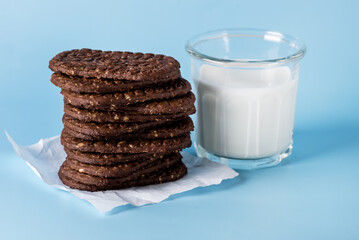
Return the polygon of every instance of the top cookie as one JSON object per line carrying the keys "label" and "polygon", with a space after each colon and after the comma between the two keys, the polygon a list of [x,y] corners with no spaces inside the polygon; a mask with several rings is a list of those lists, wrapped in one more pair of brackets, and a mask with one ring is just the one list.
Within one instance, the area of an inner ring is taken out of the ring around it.
{"label": "top cookie", "polygon": [[49,61],[49,68],[55,72],[61,73],[72,76],[79,76],[87,78],[99,78],[134,81],[154,81],[161,79],[175,80],[181,77],[180,70],[180,64],[172,57],[161,55],[126,52],[114,51],[105,51],[86,49],[78,49],[74,50],[61,52]]}

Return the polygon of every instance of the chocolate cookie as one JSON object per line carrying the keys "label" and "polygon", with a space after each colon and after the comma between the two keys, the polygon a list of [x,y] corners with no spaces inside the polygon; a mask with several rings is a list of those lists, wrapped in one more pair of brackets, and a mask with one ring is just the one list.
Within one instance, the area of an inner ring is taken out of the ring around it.
{"label": "chocolate cookie", "polygon": [[90,110],[78,108],[72,106],[68,104],[64,104],[64,112],[69,116],[75,119],[85,122],[101,122],[99,123],[106,122],[108,123],[113,122],[137,122],[160,121],[172,121],[173,119],[177,119],[182,118],[195,113],[196,112],[195,108],[193,104],[187,107],[187,111],[185,111],[173,114],[151,114],[143,115],[132,112],[116,112],[106,111]]}
{"label": "chocolate cookie", "polygon": [[139,159],[147,158],[145,159],[151,158],[156,159],[169,153],[166,152],[162,153],[148,153],[126,154],[104,154],[92,152],[81,152],[76,150],[72,150],[65,147],[64,149],[68,157],[80,162],[85,163],[99,165],[114,165],[133,161],[137,161]]}
{"label": "chocolate cookie", "polygon": [[[192,131],[194,127],[191,119],[188,116],[187,118],[178,120],[150,128],[152,123],[160,123],[158,122],[148,122],[149,127],[144,128],[144,123],[138,125],[132,124],[123,124],[109,123],[105,124],[97,123],[86,123],[71,119],[64,120],[64,126],[65,124],[64,132],[73,137],[91,141],[96,140],[123,140],[146,139],[167,138],[180,136]],[[127,129],[126,125],[130,125]]]}
{"label": "chocolate cookie", "polygon": [[122,80],[106,79],[90,78],[86,78],[75,76],[70,76],[59,73],[53,73],[51,77],[51,81],[54,85],[59,87],[65,90],[78,93],[108,93],[130,91],[136,89],[154,87],[159,84],[168,83],[178,80],[159,79],[152,81],[132,81]]}
{"label": "chocolate cookie", "polygon": [[176,162],[180,161],[182,157],[178,152],[172,152],[172,153],[162,156],[155,158],[141,159],[131,162],[125,163],[109,166],[104,166],[89,164],[82,163],[75,160],[69,157],[67,157],[66,161],[69,167],[73,170],[93,176],[104,177],[104,178],[113,177],[125,177],[130,175],[134,177],[151,172],[155,171],[160,168],[167,167]]}
{"label": "chocolate cookie", "polygon": [[88,141],[77,138],[74,138],[70,136],[63,131],[61,135],[61,143],[63,146],[72,150],[77,150],[83,152],[111,153],[160,153],[167,152],[184,149],[191,145],[191,140],[189,134],[177,137],[164,139],[146,140],[120,141]]}
{"label": "chocolate cookie", "polygon": [[[111,177],[107,177],[92,175],[85,173],[85,169],[81,168],[77,169],[78,166],[72,166],[76,168],[74,170],[70,164],[67,160],[63,162],[62,166],[60,168],[60,172],[62,168],[62,174],[77,181],[86,184],[94,185],[99,186],[106,186],[121,183],[126,181],[135,180],[142,176],[155,173],[161,171],[174,165],[181,162],[181,156],[178,158],[177,156],[172,158],[174,159],[168,158],[164,158],[152,163],[151,165],[145,168],[138,169],[137,171],[132,173],[125,176]],[[86,170],[96,174],[94,168],[89,166]]]}
{"label": "chocolate cookie", "polygon": [[63,122],[64,126],[76,132],[88,135],[97,136],[102,136],[115,137],[124,134],[143,131],[143,130],[166,123],[166,121],[149,122],[135,123],[88,123],[77,120],[70,117],[65,114],[63,117]]}
{"label": "chocolate cookie", "polygon": [[67,91],[63,89],[61,93],[67,100],[68,98],[69,103],[75,106],[81,106],[85,108],[96,109],[109,109],[113,108],[120,109],[123,105],[127,105],[139,103],[148,101],[152,100],[165,99],[172,98],[177,96],[181,96],[187,93],[191,90],[191,86],[189,82],[183,79],[180,79],[176,81],[169,84],[160,86],[143,89],[137,89],[132,91],[126,92],[121,92],[102,94],[98,94],[76,93]]}
{"label": "chocolate cookie", "polygon": [[[186,175],[187,171],[186,166],[182,162],[178,162],[178,163],[169,168],[163,170],[158,172],[146,175],[140,176],[137,180],[132,180],[115,183],[112,185],[104,185],[100,186],[93,184],[86,184],[82,182],[74,180],[71,175],[63,175],[69,168],[65,166],[62,166],[58,174],[60,178],[63,183],[71,188],[88,191],[99,191],[121,189],[133,187],[138,186],[143,186],[147,185],[163,183],[167,182],[174,181],[181,178]],[[92,177],[94,181],[101,182],[103,178],[96,177]]]}
{"label": "chocolate cookie", "polygon": [[125,105],[111,104],[108,109],[108,106],[94,105],[92,106],[79,101],[72,102],[73,99],[70,98],[66,95],[64,95],[64,103],[69,104],[76,107],[95,110],[113,111],[122,112],[128,111],[132,112],[136,112],[138,114],[173,114],[182,112],[186,112],[194,107],[195,98],[194,93],[190,92],[185,95],[165,100],[159,100],[129,105]]}
{"label": "chocolate cookie", "polygon": [[87,78],[99,78],[138,81],[154,81],[161,79],[175,80],[181,77],[180,70],[179,71],[180,65],[174,58],[162,55],[160,55],[114,51],[105,51],[86,49],[78,49],[74,50],[61,52],[49,61],[49,68],[55,72],[61,73],[72,76],[79,76]]}

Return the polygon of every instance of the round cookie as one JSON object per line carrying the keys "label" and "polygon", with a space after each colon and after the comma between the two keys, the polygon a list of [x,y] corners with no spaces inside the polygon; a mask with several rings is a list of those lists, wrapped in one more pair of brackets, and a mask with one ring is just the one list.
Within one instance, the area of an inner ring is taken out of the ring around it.
{"label": "round cookie", "polygon": [[139,159],[147,158],[146,159],[152,158],[153,159],[157,159],[161,156],[168,154],[168,152],[158,153],[139,153],[135,154],[117,153],[119,154],[112,153],[104,154],[92,152],[81,152],[77,150],[72,150],[68,148],[64,147],[64,149],[68,157],[80,162],[89,164],[102,165],[114,165],[129,162],[136,161]]}
{"label": "round cookie", "polygon": [[63,89],[71,92],[82,93],[108,93],[129,91],[142,88],[154,87],[160,84],[166,83],[170,83],[178,80],[159,79],[151,81],[135,81],[121,80],[107,79],[89,78],[85,78],[77,76],[70,76],[59,73],[53,73],[51,77],[51,81],[54,85]]}
{"label": "round cookie", "polygon": [[64,126],[76,132],[88,135],[96,136],[100,136],[115,137],[120,135],[125,134],[136,132],[140,132],[146,129],[166,123],[165,121],[150,122],[134,123],[88,123],[77,120],[70,117],[65,114],[63,117],[63,122]]}
{"label": "round cookie", "polygon": [[67,98],[70,103],[75,106],[83,106],[84,108],[107,109],[116,108],[120,108],[124,105],[127,105],[139,103],[152,100],[165,99],[171,98],[184,95],[191,90],[191,86],[189,82],[183,79],[178,80],[168,84],[149,88],[132,90],[133,91],[99,94],[95,94],[81,93],[71,92],[63,89],[61,92],[62,95]]}
{"label": "round cookie", "polygon": [[[81,182],[77,181],[70,177],[64,176],[63,172],[67,170],[67,167],[61,167],[58,174],[60,178],[63,183],[71,188],[93,192],[96,191],[115,190],[133,187],[138,186],[143,186],[147,185],[163,183],[177,180],[181,178],[187,174],[187,168],[181,161],[170,168],[165,169],[164,171],[156,172],[157,173],[142,176],[138,179],[116,184],[109,186],[100,186],[85,184]],[[103,179],[99,178],[98,181],[100,181]]]}
{"label": "round cookie", "polygon": [[172,57],[161,55],[114,51],[105,51],[86,49],[73,49],[75,50],[61,52],[49,61],[49,68],[55,72],[73,76],[79,76],[87,78],[99,78],[123,80],[138,81],[154,81],[159,79],[174,80],[181,77],[180,70],[180,64]]}
{"label": "round cookie", "polygon": [[[106,186],[113,185],[121,183],[132,180],[135,180],[141,177],[149,174],[153,174],[159,171],[162,171],[176,164],[177,163],[181,162],[181,158],[164,158],[156,162],[145,168],[139,169],[131,174],[125,176],[117,177],[103,177],[91,175],[83,172],[85,170],[81,168],[81,171],[72,168],[67,160],[65,160],[59,170],[63,169],[62,174],[77,181],[86,184],[94,185],[99,186]],[[89,168],[86,169],[90,172]],[[94,170],[91,171],[94,172]]]}
{"label": "round cookie", "polygon": [[83,104],[83,102],[77,101],[72,102],[73,99],[70,98],[66,95],[64,95],[64,103],[80,108],[108,111],[127,112],[127,111],[134,112],[138,114],[173,114],[182,112],[186,112],[193,108],[195,100],[195,95],[191,92],[184,95],[174,98],[163,100],[158,100],[141,103],[129,105],[124,105],[112,104],[108,106],[97,105],[97,106],[89,104]]}
{"label": "round cookie", "polygon": [[75,160],[67,156],[66,162],[70,168],[81,173],[87,174],[92,176],[105,177],[105,178],[112,177],[125,177],[130,175],[143,174],[147,173],[143,170],[154,172],[157,168],[161,168],[163,164],[167,164],[173,162],[181,160],[182,156],[177,152],[173,152],[166,155],[155,158],[149,158],[139,159],[136,161],[125,163],[109,166],[104,166],[82,163]]}
{"label": "round cookie", "polygon": [[[194,128],[192,120],[188,117],[186,118],[171,122],[157,126],[153,127],[142,128],[140,127],[144,127],[144,124],[136,125],[136,128],[132,126],[127,127],[125,126],[131,124],[119,124],[109,123],[105,124],[97,123],[86,123],[71,119],[65,120],[64,123],[65,126],[64,131],[68,134],[73,137],[91,141],[96,140],[124,140],[145,139],[149,139],[166,138],[175,137],[183,135],[193,130]],[[158,122],[149,122],[152,123],[160,123]]]}
{"label": "round cookie", "polygon": [[85,122],[98,122],[102,123],[104,122],[108,123],[113,122],[138,122],[161,121],[172,121],[173,119],[177,119],[182,118],[195,113],[196,110],[193,104],[186,108],[188,110],[182,112],[171,114],[151,114],[143,115],[132,112],[116,112],[106,111],[90,110],[78,108],[72,106],[68,104],[64,104],[64,112],[72,118]]}
{"label": "round cookie", "polygon": [[88,141],[77,138],[72,137],[63,131],[61,134],[61,143],[63,146],[72,150],[77,150],[83,152],[111,153],[160,153],[167,152],[184,149],[191,146],[191,141],[190,134],[185,135],[177,137],[164,139],[144,140],[122,141]]}

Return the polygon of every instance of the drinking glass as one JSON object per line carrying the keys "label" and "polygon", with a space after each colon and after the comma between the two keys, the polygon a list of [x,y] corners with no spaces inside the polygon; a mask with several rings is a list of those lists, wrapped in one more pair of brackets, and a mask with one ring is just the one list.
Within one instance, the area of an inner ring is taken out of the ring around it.
{"label": "drinking glass", "polygon": [[277,32],[257,29],[225,29],[223,30],[213,31],[198,35],[188,41],[185,47],[191,58],[191,70],[197,101],[197,115],[195,147],[199,157],[206,157],[215,161],[225,163],[236,169],[253,169],[274,166],[290,155],[293,147],[292,139],[300,62],[306,51],[305,44],[297,38]]}

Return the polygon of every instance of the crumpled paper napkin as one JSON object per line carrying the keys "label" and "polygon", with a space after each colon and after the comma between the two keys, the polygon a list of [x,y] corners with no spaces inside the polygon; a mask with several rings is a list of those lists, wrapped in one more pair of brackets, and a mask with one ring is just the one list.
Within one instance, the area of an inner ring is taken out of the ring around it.
{"label": "crumpled paper napkin", "polygon": [[28,146],[20,146],[13,140],[7,132],[5,132],[9,141],[12,145],[17,155],[24,160],[41,179],[49,185],[59,189],[67,191],[79,198],[88,201],[100,212],[107,212],[116,207],[129,204],[136,206],[140,206],[154,203],[158,203],[166,199],[173,194],[185,192],[198,187],[202,187],[219,184],[224,180],[236,177],[239,174],[232,169],[225,165],[213,162],[207,159],[196,157],[186,152],[182,152],[183,157],[183,161],[188,168],[188,174],[182,178],[174,182],[139,187],[135,187],[127,189],[95,192],[91,192],[72,189],[62,183],[57,174],[60,167],[66,156],[63,147],[60,143],[60,136],[45,139],[41,139],[38,143]]}

